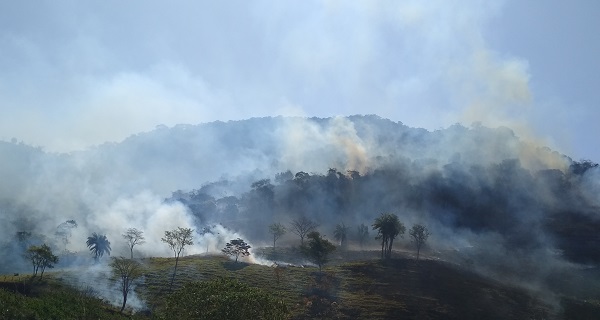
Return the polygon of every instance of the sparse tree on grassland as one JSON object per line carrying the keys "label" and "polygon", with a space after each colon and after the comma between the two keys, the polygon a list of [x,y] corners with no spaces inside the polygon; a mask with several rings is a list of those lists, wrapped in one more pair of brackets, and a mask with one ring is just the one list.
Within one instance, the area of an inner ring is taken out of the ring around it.
{"label": "sparse tree on grassland", "polygon": [[368,238],[369,235],[368,226],[364,224],[360,224],[362,225],[357,226],[357,232],[358,238],[361,248],[363,247],[365,242]]}
{"label": "sparse tree on grassland", "polygon": [[415,245],[417,250],[417,261],[419,258],[420,250],[425,243],[428,238],[430,234],[429,230],[424,226],[419,224],[415,224],[409,231],[409,234],[412,239],[412,241]]}
{"label": "sparse tree on grassland", "polygon": [[307,258],[318,266],[320,271],[322,270],[322,266],[329,261],[329,254],[336,250],[335,246],[330,242],[322,237],[318,231],[312,231],[307,236],[307,244],[302,245],[301,249],[304,254]]}
{"label": "sparse tree on grassland", "polygon": [[43,278],[43,274],[46,268],[53,268],[58,261],[58,256],[54,255],[51,249],[47,244],[44,244],[40,246],[30,246],[25,253],[25,257],[32,262],[33,270],[33,278],[37,275],[38,271],[41,271],[40,278],[41,279]]}
{"label": "sparse tree on grassland", "polygon": [[278,239],[286,233],[286,229],[284,225],[280,223],[274,223],[269,226],[269,231],[273,236],[273,246],[275,249],[276,242]]}
{"label": "sparse tree on grassland", "polygon": [[372,224],[374,230],[378,230],[378,234],[376,239],[381,239],[382,243],[382,258],[390,259],[391,257],[392,247],[394,239],[399,235],[401,236],[405,233],[405,229],[404,225],[400,222],[398,218],[395,214],[385,213],[376,219],[373,225]]}
{"label": "sparse tree on grassland", "polygon": [[346,244],[347,235],[348,229],[343,222],[341,224],[337,224],[334,231],[334,235],[335,239],[340,242],[339,243],[340,247],[344,247]]}
{"label": "sparse tree on grassland", "polygon": [[94,233],[89,237],[87,239],[86,244],[89,249],[94,256],[95,261],[98,262],[100,257],[102,257],[105,253],[110,255],[111,248],[110,243],[105,235],[101,235]]}
{"label": "sparse tree on grassland", "polygon": [[120,312],[122,313],[126,305],[128,295],[132,288],[134,281],[142,276],[142,267],[140,263],[136,261],[131,259],[127,259],[123,257],[119,257],[115,258],[113,256],[110,266],[112,270],[113,276],[116,278],[120,285],[120,288],[123,298],[122,306]]}
{"label": "sparse tree on grassland", "polygon": [[299,236],[301,240],[301,245],[305,244],[304,243],[304,239],[308,233],[315,229],[318,225],[317,223],[311,220],[304,216],[300,218],[292,221],[290,225],[291,231]]}
{"label": "sparse tree on grassland", "polygon": [[178,263],[179,258],[184,248],[189,245],[193,245],[193,231],[191,228],[187,228],[177,227],[179,228],[169,231],[165,231],[165,237],[160,240],[166,243],[173,252],[176,259],[175,263],[175,267],[172,276],[170,284],[170,290],[172,290],[174,279],[176,275]]}
{"label": "sparse tree on grassland", "polygon": [[225,248],[221,250],[224,253],[231,256],[235,256],[235,261],[238,262],[238,259],[241,254],[242,258],[244,256],[249,256],[250,254],[248,250],[252,247],[243,240],[239,238],[238,239],[234,239],[227,243]]}
{"label": "sparse tree on grassland", "polygon": [[145,239],[143,235],[143,231],[139,230],[135,228],[130,228],[128,229],[127,229],[126,233],[122,234],[123,238],[127,240],[129,248],[130,248],[130,258],[133,259],[133,250],[134,246],[139,245],[145,243]]}

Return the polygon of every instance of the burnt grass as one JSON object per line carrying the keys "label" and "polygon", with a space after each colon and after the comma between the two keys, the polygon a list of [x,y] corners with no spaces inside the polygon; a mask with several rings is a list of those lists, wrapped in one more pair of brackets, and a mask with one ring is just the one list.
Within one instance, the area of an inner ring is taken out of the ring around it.
{"label": "burnt grass", "polygon": [[[181,258],[173,290],[190,281],[201,281],[222,277],[233,278],[271,293],[285,302],[291,311],[289,319],[597,319],[600,314],[599,300],[562,296],[553,300],[543,299],[540,294],[493,280],[448,262],[424,259],[417,261],[413,257],[396,254],[392,260],[377,260],[378,251],[352,251],[340,252],[320,271],[315,267],[303,265],[293,248],[282,248],[276,254],[283,261],[297,261],[287,264],[280,263],[280,268],[241,261],[237,263],[223,256],[202,255]],[[138,311],[134,317],[151,319],[160,311],[166,296],[170,294],[169,285],[174,259],[164,258],[147,258],[141,260],[146,267],[143,283],[139,284],[135,291],[146,304],[147,309]],[[14,282],[11,276],[5,277],[0,286],[9,291],[42,297],[45,290],[27,290],[27,282],[24,277]],[[55,290],[60,284],[60,278],[48,273],[48,284],[40,284],[41,288],[49,284]]]}

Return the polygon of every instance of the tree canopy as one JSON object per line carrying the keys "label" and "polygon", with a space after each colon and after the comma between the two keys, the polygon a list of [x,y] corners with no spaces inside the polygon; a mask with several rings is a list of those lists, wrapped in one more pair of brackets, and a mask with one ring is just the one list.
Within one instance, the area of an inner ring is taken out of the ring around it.
{"label": "tree canopy", "polygon": [[35,277],[39,271],[41,271],[40,278],[43,278],[43,274],[46,268],[53,268],[54,264],[58,263],[58,256],[54,255],[50,247],[46,244],[42,244],[41,246],[30,246],[27,250],[25,254],[26,258],[31,261],[33,268],[33,276]]}
{"label": "tree canopy", "polygon": [[100,235],[94,232],[91,236],[87,238],[86,244],[94,258],[96,262],[105,254],[110,255],[111,248],[111,244],[105,235]]}
{"label": "tree canopy", "polygon": [[399,235],[402,236],[405,232],[405,226],[403,225],[395,214],[385,213],[377,218],[372,226],[373,230],[377,230],[379,232],[375,239],[380,239],[382,244],[382,258],[390,259],[391,257],[392,248],[394,239]]}
{"label": "tree canopy", "polygon": [[236,239],[234,239],[227,243],[225,248],[221,250],[223,251],[222,252],[228,255],[233,256],[235,257],[235,261],[238,262],[239,255],[240,257],[249,256],[250,254],[249,249],[252,247],[245,242],[245,241],[240,238]]}
{"label": "tree canopy", "polygon": [[319,232],[314,231],[307,234],[307,244],[302,245],[301,249],[304,254],[310,261],[314,263],[318,266],[320,271],[322,270],[322,266],[329,261],[329,255],[336,249],[334,245],[328,240],[323,238]]}

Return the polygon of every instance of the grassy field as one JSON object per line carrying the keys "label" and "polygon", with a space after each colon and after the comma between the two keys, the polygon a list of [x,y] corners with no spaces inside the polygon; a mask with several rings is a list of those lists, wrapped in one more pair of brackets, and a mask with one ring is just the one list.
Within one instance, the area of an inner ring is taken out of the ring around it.
{"label": "grassy field", "polygon": [[[293,264],[280,267],[242,262],[237,263],[223,256],[188,256],[180,259],[174,286],[174,290],[191,281],[202,281],[219,277],[233,278],[271,293],[285,302],[291,311],[290,319],[558,319],[593,319],[600,314],[598,303],[565,297],[553,302],[544,301],[531,292],[505,285],[459,268],[449,263],[431,260],[416,260],[409,258],[398,258],[387,261],[368,259],[377,257],[377,252],[345,252],[334,257],[333,261],[320,273],[317,268],[303,266],[293,249],[282,249],[278,252],[262,252],[272,258],[290,258]],[[50,272],[44,281],[30,282],[29,277],[0,276],[0,287],[4,288],[1,303],[17,303],[10,295],[17,296],[21,299],[42,299],[59,293],[75,297],[61,302],[66,307],[85,296],[70,289],[65,285],[66,274]],[[136,313],[135,318],[151,318],[160,311],[166,296],[170,293],[169,284],[175,259],[161,258],[148,258],[140,260],[146,267],[144,281],[136,287],[136,293],[147,305]],[[97,306],[105,319],[118,319],[117,309],[101,302]],[[33,319],[45,319],[42,317],[29,317]]]}

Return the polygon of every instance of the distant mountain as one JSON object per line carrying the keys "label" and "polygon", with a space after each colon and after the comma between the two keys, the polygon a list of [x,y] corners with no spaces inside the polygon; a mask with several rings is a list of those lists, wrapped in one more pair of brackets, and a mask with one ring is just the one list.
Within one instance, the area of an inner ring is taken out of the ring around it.
{"label": "distant mountain", "polygon": [[[269,243],[266,225],[275,222],[286,223],[301,216],[309,217],[319,224],[320,231],[331,236],[336,224],[343,223],[353,232],[359,224],[369,225],[382,212],[393,212],[409,227],[414,223],[424,223],[432,231],[429,249],[455,253],[446,258],[470,264],[484,272],[508,275],[518,281],[529,278],[543,279],[572,263],[600,263],[600,170],[597,164],[587,161],[575,161],[550,149],[520,138],[508,128],[467,127],[456,125],[436,131],[414,128],[373,115],[328,118],[273,117],[194,125],[160,126],[154,130],[132,136],[119,143],[109,143],[79,152],[56,154],[18,143],[0,142],[0,213],[0,251],[5,254],[19,251],[15,239],[15,231],[28,231],[57,244],[55,227],[67,220],[77,221],[71,240],[62,247],[68,250],[86,250],[81,240],[93,232],[105,232],[110,239],[119,239],[124,228],[137,227],[146,230],[148,239],[158,239],[169,223],[187,225],[205,231],[217,224],[256,243]],[[158,240],[154,246],[140,247],[148,255],[164,255]],[[202,252],[208,244],[201,243],[192,252]],[[410,242],[399,239],[398,245],[410,248]]]}

